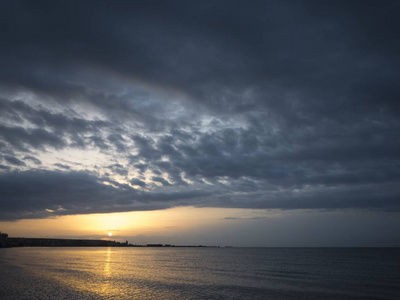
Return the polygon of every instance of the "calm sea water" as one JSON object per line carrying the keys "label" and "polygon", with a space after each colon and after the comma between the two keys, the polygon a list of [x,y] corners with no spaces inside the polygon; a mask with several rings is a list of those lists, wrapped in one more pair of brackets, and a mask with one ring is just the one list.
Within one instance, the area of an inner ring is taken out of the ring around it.
{"label": "calm sea water", "polygon": [[0,250],[0,299],[191,299],[400,299],[400,249],[320,248],[13,248]]}

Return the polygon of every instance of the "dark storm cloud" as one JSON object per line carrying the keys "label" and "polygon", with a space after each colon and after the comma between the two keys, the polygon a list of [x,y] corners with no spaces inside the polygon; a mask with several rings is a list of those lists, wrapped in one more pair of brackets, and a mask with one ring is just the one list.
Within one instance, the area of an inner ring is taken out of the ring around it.
{"label": "dark storm cloud", "polygon": [[[74,89],[63,81],[64,72],[50,78],[56,67],[61,67],[60,71],[71,70],[58,59],[64,57],[65,63],[88,62],[116,69],[123,74],[131,74],[152,82],[184,88],[192,92],[205,93],[208,87],[221,93],[221,86],[227,92],[237,84],[242,86],[254,81],[291,88],[310,89],[319,92],[326,89],[342,91],[347,88],[346,79],[353,78],[351,84],[358,83],[357,88],[366,87],[370,81],[380,83],[395,71],[385,64],[396,60],[399,43],[396,38],[398,23],[395,12],[399,8],[395,1],[382,3],[353,1],[348,4],[331,3],[278,1],[274,2],[255,1],[250,4],[239,1],[217,1],[201,3],[190,3],[183,1],[171,1],[167,3],[89,1],[77,2],[25,1],[4,5],[2,18],[7,26],[3,30],[3,45],[4,61],[8,61],[3,73],[8,82],[59,94],[67,93]],[[255,107],[245,99],[236,98],[227,108]],[[17,65],[25,65],[25,72],[18,71]],[[364,80],[352,76],[364,74]],[[227,100],[214,105],[229,104]],[[381,71],[373,76],[374,70]],[[285,104],[275,103],[277,107]]]}
{"label": "dark storm cloud", "polygon": [[[58,215],[80,214],[85,213],[118,212],[136,210],[146,210],[161,209],[180,204],[186,200],[206,196],[204,192],[195,191],[164,193],[145,193],[139,192],[127,185],[117,183],[105,178],[99,178],[87,172],[68,172],[36,170],[21,172],[11,172],[7,174],[0,174],[0,196],[2,200],[0,204],[0,220],[8,220],[26,218],[40,218]],[[117,186],[112,186],[103,182],[113,183]]]}
{"label": "dark storm cloud", "polygon": [[146,187],[146,183],[144,181],[137,179],[131,179],[130,183],[133,185],[137,185],[141,187]]}
{"label": "dark storm cloud", "polygon": [[13,165],[20,166],[25,166],[26,164],[22,161],[17,158],[10,156],[3,156],[4,160]]}
{"label": "dark storm cloud", "polygon": [[[40,149],[47,145],[56,148],[64,148],[67,144],[67,137],[71,140],[70,145],[80,147],[85,147],[85,143],[82,135],[90,131],[93,135],[99,133],[100,129],[105,127],[107,123],[103,121],[97,121],[87,120],[77,117],[75,112],[69,108],[67,114],[57,113],[52,112],[42,107],[34,107],[18,100],[12,101],[2,98],[0,101],[0,115],[4,120],[8,120],[14,125],[3,126],[0,131],[3,140],[20,150],[29,150],[25,145]],[[25,128],[21,126],[25,122],[29,123],[32,128]]]}
{"label": "dark storm cloud", "polygon": [[[103,167],[112,175],[123,177],[132,184],[146,189],[146,193],[122,186],[114,179],[112,187],[97,183],[103,175],[91,173],[90,189],[85,189],[87,206],[74,206],[63,213],[86,213],[94,207],[101,190],[123,204],[98,205],[98,212],[166,207],[184,203],[201,206],[297,209],[328,209],[361,208],[375,210],[398,210],[400,192],[396,187],[400,179],[399,101],[400,27],[398,1],[323,1],[169,1],[164,3],[149,1],[14,1],[3,3],[0,15],[2,22],[0,48],[0,148],[4,163],[3,173],[25,164],[22,160],[39,163],[22,152],[76,149],[96,149],[109,158]],[[38,214],[29,196],[20,198],[21,217]],[[144,206],[127,205],[130,195],[147,201]],[[36,193],[48,198],[45,210],[56,197],[50,197],[44,189]],[[70,165],[71,177],[57,173],[58,178],[79,178]],[[18,178],[37,171],[30,173],[9,173],[10,178]],[[170,202],[159,206],[158,199],[163,197]],[[13,218],[19,218],[16,210]]]}
{"label": "dark storm cloud", "polygon": [[25,120],[39,127],[47,127],[57,132],[64,131],[77,132],[94,130],[98,127],[108,125],[104,122],[100,121],[88,121],[74,116],[74,111],[69,108],[68,112],[71,116],[59,113],[54,113],[47,110],[42,107],[33,107],[21,101],[8,101],[5,99],[1,99],[0,106],[3,116],[16,121],[23,121]]}
{"label": "dark storm cloud", "polygon": [[251,194],[250,199],[244,201],[243,197],[239,195],[221,196],[216,202],[215,207],[234,207],[247,208],[270,209],[281,209],[285,210],[300,209],[318,209],[322,210],[357,209],[398,212],[400,211],[398,200],[398,194],[400,190],[397,183],[386,183],[388,184],[376,185],[340,186],[326,188],[321,188],[309,191],[307,189],[303,190],[295,190],[281,193],[277,191]]}
{"label": "dark storm cloud", "polygon": [[115,147],[119,152],[123,152],[126,150],[125,145],[125,139],[119,134],[113,134],[108,136],[108,139]]}
{"label": "dark storm cloud", "polygon": [[0,164],[0,169],[2,170],[6,170],[7,171],[11,169],[9,168],[11,167],[7,166]]}
{"label": "dark storm cloud", "polygon": [[56,148],[62,148],[66,146],[65,140],[53,133],[43,129],[39,128],[31,129],[18,126],[4,126],[0,125],[0,137],[16,149],[22,151],[29,151],[26,145],[39,149],[43,149],[46,145]]}

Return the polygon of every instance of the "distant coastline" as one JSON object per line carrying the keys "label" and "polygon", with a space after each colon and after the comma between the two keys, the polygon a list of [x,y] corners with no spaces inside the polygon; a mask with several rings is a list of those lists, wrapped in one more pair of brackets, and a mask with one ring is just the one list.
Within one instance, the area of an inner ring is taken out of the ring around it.
{"label": "distant coastline", "polygon": [[115,241],[107,240],[96,240],[74,239],[64,239],[42,238],[34,238],[12,237],[7,237],[0,243],[0,247],[7,247],[5,248],[14,247],[125,247],[129,246],[128,242],[123,243]]}
{"label": "distant coastline", "polygon": [[0,248],[23,247],[204,247],[219,248],[220,246],[189,245],[156,244],[149,244],[141,245],[131,244],[127,242],[129,241],[122,242],[107,240],[72,239],[44,238],[34,238],[12,237],[8,237],[8,234],[0,232]]}

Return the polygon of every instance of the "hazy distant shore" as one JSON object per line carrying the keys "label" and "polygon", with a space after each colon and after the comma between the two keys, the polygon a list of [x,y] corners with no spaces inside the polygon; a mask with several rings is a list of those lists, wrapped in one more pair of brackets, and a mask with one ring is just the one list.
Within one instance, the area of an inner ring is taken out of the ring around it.
{"label": "hazy distant shore", "polygon": [[219,246],[192,245],[183,245],[161,244],[147,244],[143,245],[131,244],[127,242],[129,241],[123,242],[114,241],[108,240],[99,240],[77,239],[66,239],[44,238],[27,238],[13,237],[3,236],[0,244],[0,248],[21,247],[207,247],[218,248]]}

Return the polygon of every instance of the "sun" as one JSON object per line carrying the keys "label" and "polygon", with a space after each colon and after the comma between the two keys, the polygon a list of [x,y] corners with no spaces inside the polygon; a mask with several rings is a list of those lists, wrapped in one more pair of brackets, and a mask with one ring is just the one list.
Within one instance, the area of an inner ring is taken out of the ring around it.
{"label": "sun", "polygon": [[111,237],[112,236],[112,232],[109,232],[108,235],[109,236]]}

